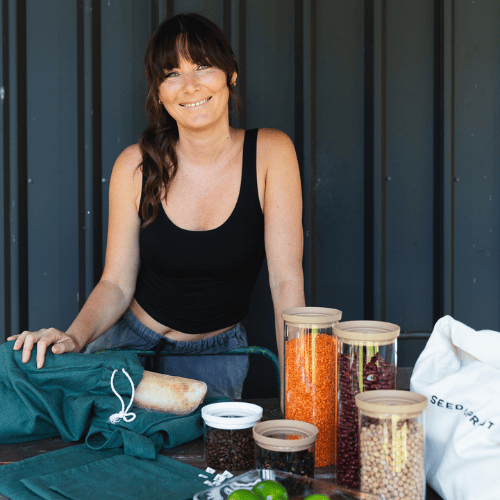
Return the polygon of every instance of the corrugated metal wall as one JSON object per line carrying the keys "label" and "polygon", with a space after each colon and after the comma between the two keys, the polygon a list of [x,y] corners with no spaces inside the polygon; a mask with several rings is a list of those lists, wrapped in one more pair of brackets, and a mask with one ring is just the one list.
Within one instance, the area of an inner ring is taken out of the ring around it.
{"label": "corrugated metal wall", "polygon": [[[304,191],[305,269],[307,304],[340,308],[346,319],[377,319],[395,322],[408,331],[430,331],[436,319],[447,313],[475,328],[500,329],[499,219],[500,37],[500,4],[495,0],[349,0],[175,0],[1,0],[2,50],[1,54],[2,152],[0,254],[0,314],[4,335],[51,326],[67,329],[101,274],[106,240],[108,179],[115,159],[121,150],[136,140],[146,124],[143,108],[145,90],[142,61],[149,34],[159,22],[173,13],[195,11],[213,19],[229,37],[240,65],[238,88],[245,104],[241,116],[232,118],[233,125],[245,128],[277,127],[293,137],[301,167]],[[274,349],[272,305],[264,268],[253,297],[247,327],[251,343]],[[274,375],[266,359],[253,360],[246,395],[273,395],[277,388],[263,381]],[[400,365],[412,365],[422,345],[400,344]]]}

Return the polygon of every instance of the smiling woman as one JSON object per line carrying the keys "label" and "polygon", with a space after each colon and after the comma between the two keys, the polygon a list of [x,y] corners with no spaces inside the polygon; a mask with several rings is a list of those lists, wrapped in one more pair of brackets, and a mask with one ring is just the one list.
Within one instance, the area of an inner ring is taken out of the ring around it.
{"label": "smiling woman", "polygon": [[237,111],[241,106],[235,88],[238,72],[236,59],[221,30],[209,20],[197,14],[182,14],[165,21],[150,38],[145,59],[145,70],[148,87],[146,110],[149,122],[138,143],[130,146],[118,157],[111,176],[109,199],[109,225],[105,267],[102,277],[74,322],[66,332],[51,328],[10,337],[16,340],[14,349],[23,349],[23,362],[29,361],[33,346],[37,344],[37,366],[42,368],[48,346],[57,354],[85,349],[86,353],[117,347],[171,352],[185,355],[142,359],[148,370],[203,381],[208,385],[208,396],[240,398],[249,358],[242,356],[197,356],[201,354],[218,354],[247,345],[246,333],[241,323],[248,311],[250,297],[265,257],[267,261],[275,315],[278,350],[282,361],[282,309],[304,305],[302,261],[302,208],[300,178],[294,146],[285,133],[270,129],[241,130],[229,126],[230,98],[235,101]]}

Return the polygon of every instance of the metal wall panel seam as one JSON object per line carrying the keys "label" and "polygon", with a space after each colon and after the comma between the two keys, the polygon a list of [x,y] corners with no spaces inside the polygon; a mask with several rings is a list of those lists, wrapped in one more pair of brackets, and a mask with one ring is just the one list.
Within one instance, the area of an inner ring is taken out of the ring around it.
{"label": "metal wall panel seam", "polygon": [[18,265],[19,287],[18,291],[19,311],[19,328],[22,332],[29,329],[28,257],[28,227],[27,214],[28,210],[27,187],[28,179],[27,175],[28,161],[27,151],[28,147],[27,136],[28,132],[27,121],[27,64],[26,13],[26,0],[17,0],[16,20],[17,64],[17,139],[18,143],[17,150],[18,161],[17,166],[18,230],[18,250],[19,260]]}
{"label": "metal wall panel seam", "polygon": [[[304,89],[305,85],[304,58],[304,11],[305,5],[303,0],[296,0],[294,4],[295,8],[294,13],[294,110],[294,135],[293,140],[299,165],[300,176],[302,185],[304,184],[306,161],[304,146],[305,119],[304,114],[305,102]],[[311,289],[315,289],[316,272],[311,275]],[[311,4],[310,8],[313,9],[314,0],[310,2],[305,2]],[[303,227],[306,218],[303,211]],[[312,235],[316,234],[311,231]],[[316,303],[315,296],[314,303]]]}
{"label": "metal wall panel seam", "polygon": [[374,191],[373,212],[374,216],[374,243],[373,247],[374,257],[374,306],[373,317],[368,319],[384,320],[386,303],[385,248],[385,199],[386,123],[385,119],[386,93],[386,40],[385,36],[386,22],[386,0],[375,0],[374,5]]}
{"label": "metal wall panel seam", "polygon": [[232,33],[232,7],[231,0],[223,0],[222,7],[222,15],[223,19],[222,30],[229,43],[231,43]]}
{"label": "metal wall panel seam", "polygon": [[364,5],[364,230],[364,260],[363,265],[364,269],[363,286],[363,310],[364,318],[370,319],[374,317],[374,213],[373,209],[374,205],[374,0],[365,0]]}
{"label": "metal wall panel seam", "polygon": [[238,62],[238,68],[239,72],[238,79],[238,91],[242,104],[242,108],[239,116],[238,127],[241,128],[246,129],[247,125],[246,104],[247,106],[246,93],[246,60],[247,62],[246,53],[247,48],[246,31],[246,0],[240,0],[239,5],[239,22],[238,27],[239,33]]}
{"label": "metal wall panel seam", "polygon": [[444,234],[443,249],[444,253],[443,258],[444,263],[443,274],[444,290],[443,313],[454,316],[454,199],[455,153],[455,90],[454,86],[455,72],[455,55],[454,0],[444,0],[443,16],[444,20],[443,48],[444,52],[444,98],[443,151],[443,195],[444,213],[443,230]]}
{"label": "metal wall panel seam", "polygon": [[152,34],[156,30],[160,23],[159,20],[160,13],[159,12],[159,0],[150,0],[151,20],[151,32]]}
{"label": "metal wall panel seam", "polygon": [[85,214],[86,210],[85,161],[85,67],[84,40],[84,0],[77,0],[76,10],[77,14],[77,19],[76,23],[77,27],[76,34],[77,58],[77,133],[78,137],[77,141],[78,171],[77,177],[78,205],[78,301],[79,310],[83,307],[86,299],[86,218]]}
{"label": "metal wall panel seam", "polygon": [[[241,77],[239,52],[240,48],[240,36],[239,29],[240,31],[239,19],[240,21],[239,12],[239,2],[235,1],[231,1],[231,7],[230,12],[231,16],[230,21],[231,25],[230,32],[230,37],[228,40],[231,46],[237,61],[239,70],[236,89],[241,99],[240,86],[242,81]],[[230,113],[230,126],[236,128],[244,128],[240,126],[240,116],[236,112]]]}
{"label": "metal wall panel seam", "polygon": [[303,34],[303,90],[304,94],[303,101],[303,117],[304,121],[303,132],[303,164],[302,178],[304,249],[303,263],[304,279],[304,288],[306,304],[312,305],[314,289],[314,303],[316,303],[317,288],[316,283],[316,274],[313,270],[316,265],[316,256],[312,254],[312,240],[316,238],[316,234],[312,230],[311,205],[314,194],[312,187],[314,180],[312,176],[312,156],[316,141],[316,101],[315,97],[316,77],[316,39],[315,20],[312,16],[316,11],[316,6],[312,6],[311,0],[306,0],[303,5],[302,26]]}
{"label": "metal wall panel seam", "polygon": [[91,45],[92,55],[92,129],[93,143],[92,147],[93,169],[93,263],[93,276],[94,286],[99,282],[102,272],[103,265],[102,262],[103,258],[102,211],[102,106],[101,55],[101,0],[92,0],[92,41]]}
{"label": "metal wall panel seam", "polygon": [[309,58],[310,56],[310,72],[312,80],[310,83],[310,153],[310,161],[311,169],[310,173],[311,185],[311,189],[309,193],[310,199],[310,212],[309,216],[310,226],[310,277],[311,283],[310,288],[311,292],[310,305],[314,307],[317,303],[317,282],[318,278],[317,259],[317,215],[318,211],[317,188],[317,89],[316,82],[318,69],[317,66],[317,36],[315,28],[317,17],[317,4],[316,0],[311,0],[310,7],[311,37]]}
{"label": "metal wall panel seam", "polygon": [[9,117],[10,141],[9,145],[10,153],[9,157],[10,183],[9,189],[10,197],[9,211],[10,223],[9,243],[10,245],[10,260],[9,267],[4,271],[10,275],[10,300],[11,330],[5,334],[15,334],[20,333],[19,320],[19,275],[18,271],[19,265],[19,256],[18,219],[17,200],[18,192],[17,186],[18,173],[17,168],[18,158],[17,154],[18,142],[17,130],[18,126],[17,106],[18,100],[17,95],[18,91],[17,86],[17,66],[18,62],[17,53],[17,45],[15,42],[17,38],[17,17],[16,0],[7,0],[9,7],[8,11],[9,35],[9,40],[15,43],[9,43],[9,73],[8,77],[9,93]]}
{"label": "metal wall panel seam", "polygon": [[434,127],[434,142],[433,146],[434,164],[434,181],[433,248],[433,321],[436,322],[443,314],[444,287],[443,276],[444,240],[444,222],[443,201],[444,197],[443,186],[444,182],[443,157],[443,94],[444,90],[443,59],[444,52],[443,47],[443,31],[444,27],[443,10],[443,0],[439,0],[434,3]]}
{"label": "metal wall panel seam", "polygon": [[174,0],[156,0],[158,1],[159,23],[160,24],[165,20],[173,16],[174,12]]}
{"label": "metal wall panel seam", "polygon": [[0,340],[4,342],[6,338],[11,332],[11,277],[10,273],[11,265],[11,227],[10,216],[11,210],[10,205],[11,201],[10,194],[10,143],[11,139],[10,134],[10,62],[9,53],[10,49],[9,44],[9,0],[2,0],[2,90],[3,94],[2,99],[3,143],[3,270],[3,313],[4,318],[3,325],[3,336]]}
{"label": "metal wall panel seam", "polygon": [[93,72],[92,51],[92,25],[93,21],[92,6],[92,0],[84,0],[84,20],[83,24],[84,30],[83,38],[84,76],[84,119],[85,177],[85,299],[89,296],[94,287],[94,256],[93,189],[93,108],[92,100],[93,100],[92,76]]}

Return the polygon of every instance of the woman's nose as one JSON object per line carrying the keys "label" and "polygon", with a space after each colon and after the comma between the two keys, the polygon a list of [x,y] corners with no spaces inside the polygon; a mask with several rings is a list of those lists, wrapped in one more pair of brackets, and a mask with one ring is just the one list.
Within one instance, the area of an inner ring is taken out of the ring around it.
{"label": "woman's nose", "polygon": [[200,86],[199,80],[197,76],[197,75],[189,73],[189,74],[184,75],[183,80],[183,88],[185,92],[192,92],[198,90]]}

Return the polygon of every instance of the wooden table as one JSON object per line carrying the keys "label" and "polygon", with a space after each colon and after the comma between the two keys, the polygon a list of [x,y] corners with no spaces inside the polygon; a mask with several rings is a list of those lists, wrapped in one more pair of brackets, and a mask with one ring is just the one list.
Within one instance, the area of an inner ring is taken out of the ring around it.
{"label": "wooden table", "polygon": [[[80,442],[66,443],[60,438],[50,438],[44,440],[15,444],[0,444],[0,465],[16,462],[48,452],[84,443],[83,438]],[[204,460],[204,445],[203,436],[193,441],[176,447],[172,449],[164,449],[159,453],[203,470],[207,469]],[[247,401],[263,407],[263,420],[281,419],[283,417],[279,407],[279,399],[256,399]],[[335,466],[316,468],[314,478],[334,482],[336,477]],[[398,389],[408,389],[411,369],[398,369]],[[427,486],[427,500],[442,500],[440,496]],[[4,496],[0,495],[0,500],[9,500]],[[233,472],[237,475],[246,471]]]}

